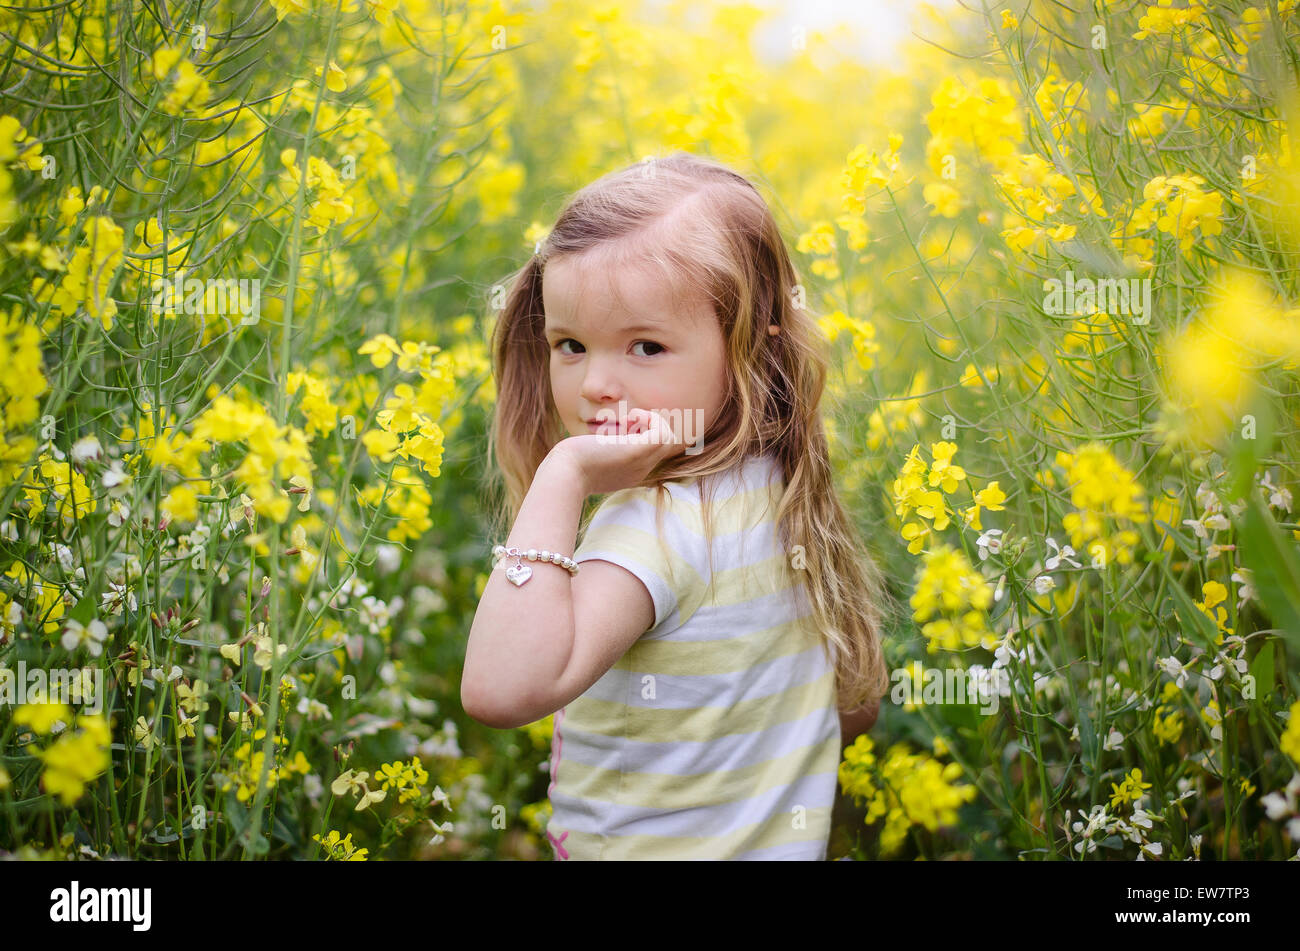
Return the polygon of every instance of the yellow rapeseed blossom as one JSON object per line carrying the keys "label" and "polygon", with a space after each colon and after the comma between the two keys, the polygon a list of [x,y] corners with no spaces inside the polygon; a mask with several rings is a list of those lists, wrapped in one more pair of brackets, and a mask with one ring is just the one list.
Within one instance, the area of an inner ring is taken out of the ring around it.
{"label": "yellow rapeseed blossom", "polygon": [[1286,728],[1280,738],[1280,750],[1289,757],[1296,766],[1300,769],[1300,700],[1296,700],[1289,709],[1289,716]]}
{"label": "yellow rapeseed blossom", "polygon": [[65,808],[74,805],[83,795],[87,786],[103,773],[109,766],[110,729],[103,715],[84,715],[76,717],[76,729],[64,731],[53,743],[34,754],[44,763],[41,781],[46,794],[59,797]]}
{"label": "yellow rapeseed blossom", "polygon": [[1119,523],[1141,523],[1147,520],[1143,490],[1133,473],[1121,464],[1105,446],[1099,443],[1088,443],[1073,453],[1057,452],[1055,463],[1065,471],[1065,486],[1069,489],[1072,503],[1076,510],[1065,515],[1062,524],[1070,536],[1072,548],[1092,556],[1101,555],[1107,563],[1130,564],[1139,536],[1135,530]]}
{"label": "yellow rapeseed blossom", "polygon": [[963,552],[945,544],[925,553],[918,575],[915,591],[910,599],[914,621],[923,624],[921,631],[928,641],[927,651],[935,654],[939,649],[952,650],[980,646],[992,649],[996,641],[987,626],[986,611],[993,600],[993,589],[978,571],[973,569]]}
{"label": "yellow rapeseed blossom", "polygon": [[887,856],[896,853],[905,841],[909,829],[916,825],[932,832],[957,823],[957,808],[976,798],[979,791],[972,785],[953,782],[962,774],[958,763],[944,765],[925,752],[912,753],[906,744],[896,744],[887,751],[883,762],[878,767],[871,738],[863,733],[845,750],[838,771],[840,785],[844,793],[866,803],[867,809],[865,821],[868,826],[883,816],[886,820],[881,836],[881,853]]}
{"label": "yellow rapeseed blossom", "polygon": [[1277,361],[1292,365],[1300,359],[1300,310],[1285,310],[1257,277],[1239,268],[1229,268],[1207,292],[1208,300],[1197,321],[1181,333],[1166,341],[1161,349],[1169,400],[1197,428],[1190,434],[1204,443],[1212,442],[1226,430],[1237,426],[1259,386],[1258,374],[1263,367]]}
{"label": "yellow rapeseed blossom", "polygon": [[346,861],[367,861],[368,849],[364,848],[359,849],[354,846],[351,833],[341,838],[337,830],[330,830],[327,837],[323,838],[318,834],[313,834],[312,839],[320,843],[325,847],[327,860]]}
{"label": "yellow rapeseed blossom", "polygon": [[1133,34],[1133,38],[1141,40],[1155,34],[1173,34],[1190,25],[1205,25],[1205,7],[1193,4],[1185,6],[1174,7],[1171,0],[1158,0],[1158,5],[1148,5],[1145,13],[1139,20],[1139,31]]}

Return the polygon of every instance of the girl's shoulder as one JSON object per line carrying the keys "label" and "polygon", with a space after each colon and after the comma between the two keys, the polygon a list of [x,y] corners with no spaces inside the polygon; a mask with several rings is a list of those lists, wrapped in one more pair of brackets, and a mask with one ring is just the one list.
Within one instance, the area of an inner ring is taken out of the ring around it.
{"label": "girl's shoulder", "polygon": [[664,483],[665,487],[677,487],[678,491],[689,488],[696,494],[701,483],[722,493],[731,494],[737,491],[749,491],[778,484],[784,486],[784,476],[779,459],[771,453],[760,455],[751,455],[729,468],[703,477],[693,476]]}

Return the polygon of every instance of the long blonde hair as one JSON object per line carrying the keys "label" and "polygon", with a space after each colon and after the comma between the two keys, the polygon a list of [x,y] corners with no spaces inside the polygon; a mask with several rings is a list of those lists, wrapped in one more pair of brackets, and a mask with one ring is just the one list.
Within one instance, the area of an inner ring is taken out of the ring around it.
{"label": "long blonde hair", "polygon": [[[542,460],[565,434],[549,385],[549,350],[544,336],[543,273],[548,260],[600,250],[602,265],[613,259],[657,267],[671,285],[697,288],[711,299],[725,339],[729,377],[724,404],[696,455],[677,455],[653,469],[639,486],[655,486],[662,518],[663,483],[726,471],[751,455],[774,454],[787,484],[776,517],[787,554],[801,547],[807,596],[826,644],[835,644],[839,709],[850,711],[885,694],[889,681],[881,645],[883,610],[891,603],[879,570],[838,499],[819,409],[827,372],[826,341],[811,311],[794,303],[798,278],[772,213],[754,185],[742,175],[713,160],[681,151],[611,172],[573,194],[532,259],[506,279],[505,305],[494,327],[491,346],[497,397],[489,430],[488,488],[499,495],[503,478],[506,504],[493,507],[496,536],[505,539]],[[706,503],[704,521],[710,552],[712,545]]]}

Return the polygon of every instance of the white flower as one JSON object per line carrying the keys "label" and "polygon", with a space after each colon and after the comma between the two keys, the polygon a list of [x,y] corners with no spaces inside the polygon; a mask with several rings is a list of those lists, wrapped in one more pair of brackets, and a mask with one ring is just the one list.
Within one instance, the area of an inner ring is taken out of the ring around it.
{"label": "white flower", "polygon": [[1046,541],[1047,547],[1057,553],[1046,559],[1043,566],[1049,571],[1056,570],[1063,560],[1074,567],[1080,567],[1080,563],[1072,558],[1075,553],[1072,547],[1068,545],[1061,548],[1052,536],[1047,536]]}
{"label": "white flower", "polygon": [[1281,508],[1288,512],[1291,510],[1292,496],[1289,490],[1284,487],[1280,487],[1272,485],[1272,470],[1269,470],[1258,483],[1268,496],[1270,506]]}
{"label": "white flower", "polygon": [[61,643],[66,650],[71,651],[84,644],[89,654],[96,657],[101,655],[103,648],[103,642],[107,639],[108,633],[106,625],[98,619],[93,619],[88,627],[73,619],[68,619]]}
{"label": "white flower", "polygon": [[1242,567],[1232,573],[1231,580],[1241,585],[1238,591],[1238,606],[1255,597],[1256,593],[1253,584],[1253,575],[1250,569]]}
{"label": "white flower", "polygon": [[436,784],[432,794],[432,803],[441,803],[445,808],[451,809],[449,798],[442,788]]}
{"label": "white flower", "polygon": [[441,824],[432,821],[430,823],[436,834],[429,842],[430,845],[437,845],[444,841],[445,834],[450,833],[454,828],[452,823],[448,821]]}
{"label": "white flower", "polygon": [[1103,751],[1113,751],[1122,750],[1123,746],[1124,736],[1112,727],[1109,732],[1103,744]]}
{"label": "white flower", "polygon": [[120,497],[129,491],[133,476],[123,470],[121,460],[113,460],[108,470],[104,472],[101,481],[112,497]]}
{"label": "white flower", "polygon": [[1221,545],[1217,543],[1213,543],[1206,548],[1205,558],[1208,562],[1216,559],[1225,551],[1235,551],[1236,546],[1231,544],[1225,545]]}
{"label": "white flower", "polygon": [[388,624],[391,618],[391,612],[389,607],[385,602],[367,594],[361,601],[361,619],[372,634],[379,634],[381,629]]}
{"label": "white flower", "polygon": [[980,560],[985,560],[989,554],[998,554],[1002,547],[1002,541],[1000,537],[1003,533],[1001,529],[989,529],[977,538]]}
{"label": "white flower", "polygon": [[1050,575],[1040,575],[1034,579],[1033,586],[1036,593],[1040,595],[1046,594],[1058,586]]}
{"label": "white flower", "polygon": [[100,458],[104,452],[98,439],[93,435],[88,435],[76,441],[71,448],[70,454],[73,461],[78,464],[83,464],[91,460]]}
{"label": "white flower", "polygon": [[995,660],[993,664],[993,668],[1000,668],[1009,665],[1010,661],[1013,656],[1017,656],[1010,646],[1010,635],[1008,634],[994,652]]}
{"label": "white flower", "polygon": [[1260,798],[1260,802],[1265,808],[1269,820],[1276,821],[1291,814],[1294,810],[1294,803],[1289,803],[1285,797],[1276,791]]}
{"label": "white flower", "polygon": [[361,598],[368,592],[368,585],[356,575],[353,575],[346,580],[340,588],[329,601],[330,607],[338,608],[347,604],[350,598]]}
{"label": "white flower", "polygon": [[1208,483],[1202,482],[1198,487],[1196,493],[1196,503],[1198,507],[1208,514],[1221,511],[1221,504],[1217,494],[1213,491]]}
{"label": "white flower", "polygon": [[401,547],[393,544],[385,543],[377,546],[375,550],[376,571],[381,576],[385,576],[395,571],[400,567],[403,551]]}
{"label": "white flower", "polygon": [[1178,687],[1183,688],[1189,674],[1177,658],[1170,656],[1171,657],[1160,658],[1156,660],[1157,665],[1162,671],[1175,680]]}
{"label": "white flower", "polygon": [[1287,825],[1287,835],[1294,841],[1300,840],[1300,816],[1289,821]]}
{"label": "white flower", "polygon": [[118,500],[114,499],[111,503],[110,512],[107,519],[110,525],[114,527],[119,527],[130,518],[130,511],[129,506]]}
{"label": "white flower", "polygon": [[1211,738],[1217,740],[1222,740],[1222,719],[1220,713],[1212,706],[1208,706],[1203,709],[1204,718],[1213,723],[1210,733]]}
{"label": "white flower", "polygon": [[1197,537],[1203,540],[1208,540],[1210,531],[1220,531],[1230,527],[1228,520],[1221,514],[1204,515],[1201,519],[1184,519],[1183,524],[1191,526]]}
{"label": "white flower", "polygon": [[101,596],[101,609],[115,615],[121,615],[124,605],[128,606],[132,612],[137,611],[137,601],[134,593],[127,588],[126,584],[119,584],[109,581],[108,583],[110,590]]}

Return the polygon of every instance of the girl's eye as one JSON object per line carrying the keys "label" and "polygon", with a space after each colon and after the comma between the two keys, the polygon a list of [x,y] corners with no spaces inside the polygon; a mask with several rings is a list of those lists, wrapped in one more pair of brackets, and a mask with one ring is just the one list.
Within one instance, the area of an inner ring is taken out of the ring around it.
{"label": "girl's eye", "polygon": [[[581,344],[571,338],[564,338],[556,342],[554,346],[561,354],[568,355],[575,355],[572,351],[564,349],[565,344],[571,344],[576,347],[582,348]],[[657,348],[654,352],[639,354],[641,356],[652,357],[665,350],[661,345],[651,341],[638,341],[633,344],[634,348],[642,345]]]}

